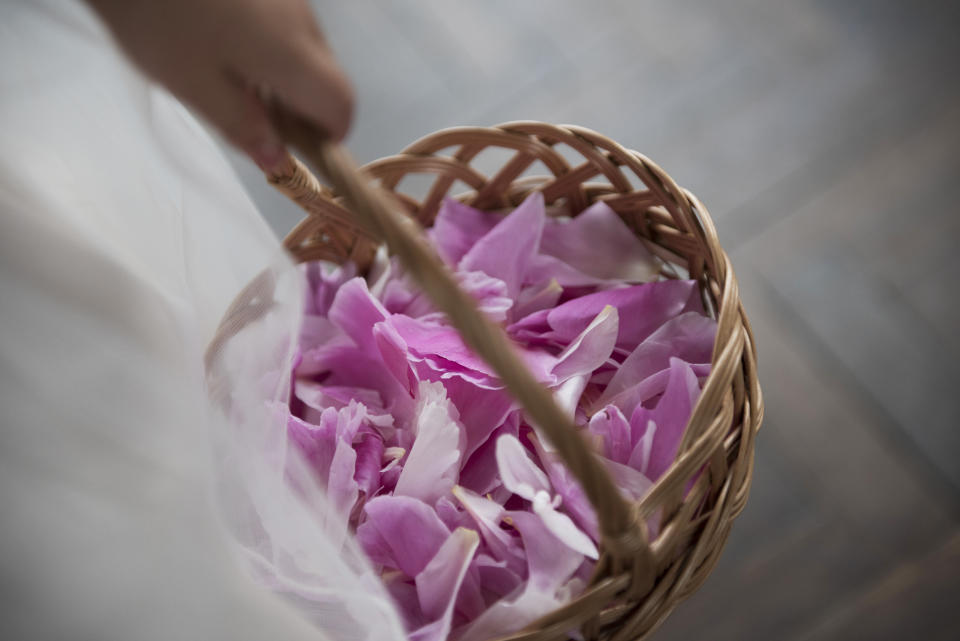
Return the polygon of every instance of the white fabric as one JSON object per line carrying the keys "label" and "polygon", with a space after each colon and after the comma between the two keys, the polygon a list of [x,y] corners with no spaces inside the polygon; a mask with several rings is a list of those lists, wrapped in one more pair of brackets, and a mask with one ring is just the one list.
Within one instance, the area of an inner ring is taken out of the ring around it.
{"label": "white fabric", "polygon": [[[7,0],[0,5],[0,582],[0,637],[24,639],[173,640],[179,639],[398,640],[405,638],[382,585],[349,540],[343,548],[322,529],[323,495],[299,478],[300,494],[290,493],[284,480],[284,433],[265,403],[286,393],[284,377],[299,316],[299,279],[210,138],[174,99],[146,82],[122,59],[85,5],[65,0]],[[228,304],[243,286],[269,266],[277,283],[271,316],[240,334],[219,357],[232,396],[229,419],[210,409],[204,392],[202,355]],[[263,583],[290,597],[286,602],[264,589]]]}

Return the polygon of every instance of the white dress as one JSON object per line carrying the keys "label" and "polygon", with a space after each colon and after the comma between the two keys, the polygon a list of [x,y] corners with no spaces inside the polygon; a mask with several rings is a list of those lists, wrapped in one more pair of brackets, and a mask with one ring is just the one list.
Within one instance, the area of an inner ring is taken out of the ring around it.
{"label": "white dress", "polygon": [[[399,622],[380,585],[362,560],[339,552],[309,512],[323,507],[321,495],[308,510],[297,500],[272,495],[282,481],[276,462],[261,449],[277,448],[264,424],[225,421],[209,408],[204,391],[202,354],[228,304],[246,283],[270,265],[280,281],[271,326],[237,337],[247,345],[231,354],[235,388],[244,389],[267,363],[283,369],[292,333],[299,315],[297,276],[217,148],[187,112],[165,92],[150,85],[124,61],[87,7],[73,0],[6,0],[0,7],[0,422],[0,637],[14,639],[178,640],[183,639],[403,639]],[[261,581],[294,598],[282,601],[252,579],[249,567],[256,567]]]}

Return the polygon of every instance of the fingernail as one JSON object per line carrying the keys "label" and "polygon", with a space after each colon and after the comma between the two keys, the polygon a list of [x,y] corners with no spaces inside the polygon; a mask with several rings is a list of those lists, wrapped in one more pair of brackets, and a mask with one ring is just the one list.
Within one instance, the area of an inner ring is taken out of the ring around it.
{"label": "fingernail", "polygon": [[282,166],[287,154],[285,147],[281,144],[272,140],[268,140],[255,147],[250,153],[251,157],[261,170],[269,174],[277,173]]}

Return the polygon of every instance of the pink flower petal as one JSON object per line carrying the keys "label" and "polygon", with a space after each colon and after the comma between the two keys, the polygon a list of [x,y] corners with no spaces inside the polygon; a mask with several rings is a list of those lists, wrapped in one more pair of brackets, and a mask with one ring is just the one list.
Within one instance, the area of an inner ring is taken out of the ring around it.
{"label": "pink flower petal", "polygon": [[420,387],[414,425],[415,435],[413,446],[401,472],[394,493],[416,498],[433,505],[440,497],[448,495],[457,480],[461,458],[465,445],[465,436],[458,422],[458,413],[447,398],[444,388],[438,383],[422,382]]}
{"label": "pink flower petal", "polygon": [[602,403],[656,373],[668,367],[670,358],[675,357],[690,363],[710,363],[716,330],[716,321],[695,312],[688,312],[667,321],[640,344],[623,362],[610,381],[600,401]]}
{"label": "pink flower petal", "polygon": [[670,358],[669,382],[652,415],[657,427],[651,450],[647,476],[654,480],[660,477],[673,461],[694,405],[700,393],[699,381],[696,374],[690,365],[676,358]]}
{"label": "pink flower petal", "polygon": [[658,276],[659,268],[655,259],[632,231],[614,211],[603,202],[598,202],[568,221],[554,221],[545,227],[540,247],[542,253],[555,257],[587,275],[602,279],[632,282],[647,282]]}
{"label": "pink flower petal", "polygon": [[582,332],[563,350],[557,359],[557,363],[551,371],[558,381],[563,381],[571,377],[588,374],[602,365],[610,358],[617,340],[619,329],[618,313],[614,307],[608,305],[604,307]]}
{"label": "pink flower petal", "polygon": [[564,344],[569,343],[587,327],[606,305],[610,305],[617,309],[619,321],[617,347],[633,349],[666,321],[688,310],[698,310],[701,306],[698,289],[694,281],[668,280],[603,291],[573,299],[545,313],[538,312],[512,325],[508,330],[521,338],[538,334],[545,338]]}
{"label": "pink flower petal", "polygon": [[400,496],[378,496],[368,501],[363,509],[367,520],[358,527],[356,536],[363,549],[374,562],[400,570],[410,577],[416,577],[436,555],[440,548],[449,536],[449,531],[439,518],[434,509],[417,499]]}
{"label": "pink flower petal", "polygon": [[515,298],[519,292],[524,281],[524,275],[537,251],[545,221],[544,203],[542,194],[534,192],[518,207],[471,247],[460,261],[458,268],[462,271],[481,271],[490,276],[500,279],[506,284],[508,296]]}
{"label": "pink flower petal", "polygon": [[381,303],[371,295],[364,280],[358,277],[349,281],[339,288],[332,302],[328,315],[329,319],[353,340],[359,349],[372,355],[377,353],[373,339],[373,329],[374,325],[387,319],[388,313]]}
{"label": "pink flower petal", "polygon": [[422,610],[433,622],[411,633],[408,637],[413,641],[444,641],[449,635],[456,598],[468,569],[471,560],[479,544],[479,535],[474,531],[459,527],[447,539],[428,564],[416,577],[416,587]]}
{"label": "pink flower petal", "polygon": [[538,492],[549,492],[551,488],[547,475],[534,463],[527,451],[516,437],[505,435],[498,438],[496,445],[496,457],[499,473],[505,487],[522,498],[533,501]]}
{"label": "pink flower petal", "polygon": [[633,450],[630,424],[618,408],[613,405],[609,405],[591,417],[588,428],[591,433],[600,437],[603,444],[602,454],[608,459],[623,464],[627,463]]}
{"label": "pink flower petal", "polygon": [[441,257],[451,265],[457,264],[473,245],[493,229],[502,218],[496,214],[480,211],[447,197],[442,203],[432,226],[428,233]]}

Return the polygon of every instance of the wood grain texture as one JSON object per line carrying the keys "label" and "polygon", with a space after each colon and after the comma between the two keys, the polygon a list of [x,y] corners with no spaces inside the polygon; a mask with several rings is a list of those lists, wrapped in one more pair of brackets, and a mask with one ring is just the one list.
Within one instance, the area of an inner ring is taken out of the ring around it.
{"label": "wood grain texture", "polygon": [[[953,391],[960,377],[960,305],[957,301],[960,169],[960,94],[956,2],[870,0],[756,0],[556,1],[322,0],[314,2],[331,42],[356,82],[359,108],[349,146],[360,162],[390,154],[431,131],[457,124],[488,124],[526,118],[586,125],[648,155],[705,202],[734,261],[757,338],[768,415],[759,439],[753,492],[717,569],[699,593],[678,609],[654,638],[681,640],[958,639],[956,604],[960,515],[960,397]],[[264,185],[256,169],[233,157],[253,196],[281,235],[288,231],[301,215]]]}

